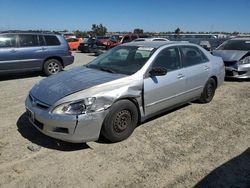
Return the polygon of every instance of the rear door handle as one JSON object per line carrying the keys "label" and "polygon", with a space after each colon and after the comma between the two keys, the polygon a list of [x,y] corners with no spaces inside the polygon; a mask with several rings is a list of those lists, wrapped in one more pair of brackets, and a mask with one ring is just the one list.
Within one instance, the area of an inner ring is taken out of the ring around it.
{"label": "rear door handle", "polygon": [[40,49],[45,50],[48,48],[43,47]]}
{"label": "rear door handle", "polygon": [[10,50],[11,53],[14,53],[18,50],[13,49]]}
{"label": "rear door handle", "polygon": [[177,77],[179,79],[181,79],[185,76],[183,74],[179,73]]}

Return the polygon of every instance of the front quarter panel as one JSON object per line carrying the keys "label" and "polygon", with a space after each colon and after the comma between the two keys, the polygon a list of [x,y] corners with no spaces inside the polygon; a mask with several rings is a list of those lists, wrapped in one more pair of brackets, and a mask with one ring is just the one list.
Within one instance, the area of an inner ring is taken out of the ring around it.
{"label": "front quarter panel", "polygon": [[[99,136],[103,122],[106,116],[107,115],[112,104],[119,100],[124,99],[131,99],[135,100],[141,116],[143,116],[144,112],[142,104],[142,95],[143,77],[136,75],[116,80],[103,84],[78,92],[63,98],[55,103],[54,108],[58,105],[64,103],[72,101],[76,101],[84,99],[91,97],[95,97],[95,101],[87,113],[87,121],[92,121],[91,126],[85,124],[86,120],[86,115],[78,115],[78,123],[76,129],[75,134],[83,135],[91,133],[92,137],[88,140],[94,140],[99,137]],[[89,128],[86,130],[86,126]]]}

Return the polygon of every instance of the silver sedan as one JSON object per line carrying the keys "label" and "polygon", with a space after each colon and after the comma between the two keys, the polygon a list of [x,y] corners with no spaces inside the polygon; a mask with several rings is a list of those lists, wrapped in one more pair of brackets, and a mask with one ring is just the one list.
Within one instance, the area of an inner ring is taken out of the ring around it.
{"label": "silver sedan", "polygon": [[26,100],[26,105],[27,113],[31,122],[38,130],[47,135],[59,139],[77,143],[97,140],[101,134],[109,140],[113,142],[117,142],[128,138],[138,124],[155,115],[183,104],[191,101],[198,100],[203,103],[207,103],[211,101],[215,93],[216,88],[223,83],[225,74],[224,65],[221,58],[213,56],[205,50],[197,45],[180,42],[137,42],[135,43],[128,43],[114,48],[103,54],[85,66],[69,70],[47,78],[36,84],[31,90]]}
{"label": "silver sedan", "polygon": [[250,38],[235,38],[225,42],[214,51],[213,50],[213,54],[222,58],[225,64],[226,73],[226,77],[230,77],[243,79],[246,78],[250,78]]}

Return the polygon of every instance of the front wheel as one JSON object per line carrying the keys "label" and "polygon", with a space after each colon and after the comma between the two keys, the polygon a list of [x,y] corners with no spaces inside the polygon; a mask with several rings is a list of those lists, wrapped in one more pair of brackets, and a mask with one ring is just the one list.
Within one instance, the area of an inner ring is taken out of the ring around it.
{"label": "front wheel", "polygon": [[209,103],[213,98],[215,93],[216,87],[216,83],[214,79],[212,78],[210,78],[207,82],[200,97],[199,101],[202,103]]}
{"label": "front wheel", "polygon": [[47,60],[44,64],[44,73],[48,76],[56,74],[62,70],[62,64],[56,59],[51,59]]}
{"label": "front wheel", "polygon": [[137,124],[138,120],[138,112],[136,106],[131,101],[127,100],[121,100],[113,104],[109,112],[104,121],[101,132],[103,136],[112,142],[118,142],[124,140],[130,136],[134,130]]}

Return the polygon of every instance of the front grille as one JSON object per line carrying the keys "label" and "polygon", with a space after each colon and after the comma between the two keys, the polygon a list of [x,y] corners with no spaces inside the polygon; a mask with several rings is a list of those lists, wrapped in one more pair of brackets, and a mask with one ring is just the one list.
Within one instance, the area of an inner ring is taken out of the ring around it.
{"label": "front grille", "polygon": [[43,130],[44,124],[39,121],[35,119],[34,122],[35,125],[41,130]]}
{"label": "front grille", "polygon": [[69,130],[67,128],[57,127],[52,131],[54,132],[68,134],[69,132]]}
{"label": "front grille", "polygon": [[37,99],[30,94],[29,95],[29,99],[33,106],[36,106],[40,108],[45,110],[49,108],[50,106],[49,105],[42,102]]}
{"label": "front grille", "polygon": [[36,106],[43,109],[48,109],[49,107],[49,106],[39,103],[41,102],[36,102]]}

